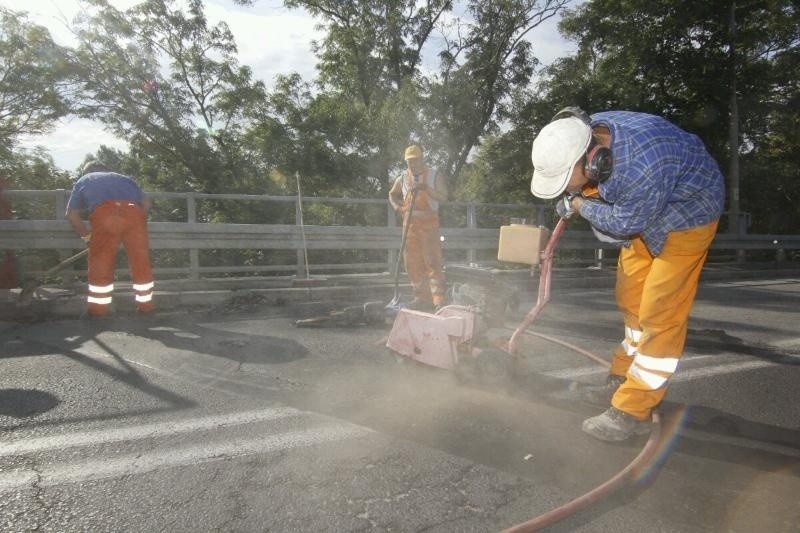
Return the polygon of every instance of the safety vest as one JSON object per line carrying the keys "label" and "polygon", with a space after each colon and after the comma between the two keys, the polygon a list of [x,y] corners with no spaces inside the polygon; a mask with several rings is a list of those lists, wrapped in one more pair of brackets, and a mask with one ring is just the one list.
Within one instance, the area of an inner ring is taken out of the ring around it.
{"label": "safety vest", "polygon": [[[417,194],[414,210],[418,212],[423,211],[431,211],[438,212],[439,203],[428,195],[425,191]],[[415,183],[414,177],[411,174],[409,169],[404,172],[402,183],[402,191],[405,204],[410,202],[410,192]],[[427,185],[431,189],[435,189],[436,184],[437,168],[426,168],[425,171],[418,177],[420,182]]]}

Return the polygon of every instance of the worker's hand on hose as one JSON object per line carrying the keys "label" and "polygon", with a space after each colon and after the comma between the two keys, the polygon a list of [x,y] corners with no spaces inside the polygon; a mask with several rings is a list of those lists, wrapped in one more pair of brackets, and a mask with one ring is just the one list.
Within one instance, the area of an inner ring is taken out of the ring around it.
{"label": "worker's hand on hose", "polygon": [[572,207],[571,202],[575,195],[566,194],[556,201],[555,209],[559,217],[563,219],[570,219],[576,212]]}
{"label": "worker's hand on hose", "polygon": [[81,236],[81,238],[87,246],[89,244],[92,235],[91,232],[89,232],[84,235]]}

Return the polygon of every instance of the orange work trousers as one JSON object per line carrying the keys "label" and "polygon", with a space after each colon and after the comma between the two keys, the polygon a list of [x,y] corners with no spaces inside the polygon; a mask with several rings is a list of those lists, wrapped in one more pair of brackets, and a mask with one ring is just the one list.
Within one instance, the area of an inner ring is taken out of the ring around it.
{"label": "orange work trousers", "polygon": [[443,263],[438,216],[424,216],[411,217],[403,253],[406,270],[412,285],[414,298],[420,302],[431,303],[436,306],[443,305],[446,291],[445,277],[443,271]]}
{"label": "orange work trousers", "polygon": [[89,244],[88,275],[88,295],[87,299],[88,313],[97,316],[108,313],[114,288],[114,270],[119,246],[121,242],[127,255],[135,297],[137,309],[141,312],[147,313],[153,310],[153,294],[154,284],[150,260],[146,217],[144,212],[138,204],[125,201],[106,201],[95,208],[90,217],[92,235]]}
{"label": "orange work trousers", "polygon": [[652,256],[640,237],[631,239],[631,246],[620,250],[616,284],[616,301],[624,319],[625,339],[615,350],[610,373],[627,377],[612,398],[612,405],[640,420],[649,418],[653,409],[661,402],[666,393],[668,380],[676,370],[685,345],[689,316],[697,290],[699,278],[718,225],[718,220],[703,226],[670,232],[662,252],[656,257]]}

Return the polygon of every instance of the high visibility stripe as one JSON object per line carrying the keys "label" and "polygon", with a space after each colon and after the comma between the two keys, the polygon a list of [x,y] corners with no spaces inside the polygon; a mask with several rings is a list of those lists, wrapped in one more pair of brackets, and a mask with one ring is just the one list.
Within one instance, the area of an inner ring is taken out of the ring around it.
{"label": "high visibility stripe", "polygon": [[138,302],[143,303],[148,302],[152,300],[152,293],[148,293],[150,294],[142,295],[136,294],[135,297],[135,301]]}
{"label": "high visibility stripe", "polygon": [[663,386],[666,382],[667,378],[648,371],[640,367],[634,363],[629,369],[628,372],[633,376],[645,384],[653,390],[655,390]]}
{"label": "high visibility stripe", "polygon": [[634,364],[635,364],[647,370],[665,372],[672,374],[676,371],[679,359],[672,357],[655,357],[644,355],[640,353],[635,357]]}
{"label": "high visibility stripe", "polygon": [[638,350],[637,346],[632,345],[626,340],[622,341],[621,344],[627,356],[634,357],[638,354]]}
{"label": "high visibility stripe", "polygon": [[143,284],[133,284],[132,286],[133,290],[138,291],[146,291],[152,289],[154,286],[154,282],[151,281],[151,282]]}
{"label": "high visibility stripe", "polygon": [[112,297],[95,297],[90,295],[86,298],[88,303],[103,305],[108,305],[112,303]]}
{"label": "high visibility stripe", "polygon": [[642,335],[642,331],[631,328],[627,326],[625,328],[625,337],[631,339],[634,343],[638,343],[640,340]]}
{"label": "high visibility stripe", "polygon": [[114,290],[114,285],[112,284],[104,286],[100,286],[88,284],[88,289],[90,292],[102,294],[109,293]]}

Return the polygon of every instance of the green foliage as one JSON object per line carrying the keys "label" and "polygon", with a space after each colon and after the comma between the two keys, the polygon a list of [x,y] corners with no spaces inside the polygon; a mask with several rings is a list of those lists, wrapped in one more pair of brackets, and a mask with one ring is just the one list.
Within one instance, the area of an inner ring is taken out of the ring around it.
{"label": "green foliage", "polygon": [[[50,155],[42,149],[38,148],[31,151],[19,150],[3,161],[4,166],[3,173],[0,177],[5,178],[4,183],[9,189],[24,190],[54,190],[59,189],[68,190],[72,188],[72,182],[68,173],[56,167]],[[56,197],[45,200],[21,197],[15,197],[12,202],[14,218],[23,219],[48,219],[59,218],[64,214],[56,211]]]}
{"label": "green foliage", "polygon": [[67,72],[67,64],[64,50],[53,42],[49,33],[45,28],[30,23],[25,15],[0,7],[0,163],[12,157],[12,151],[20,135],[27,134],[32,135],[46,133],[60,117],[66,115],[69,109],[69,93],[64,85]]}
{"label": "green foliage", "polygon": [[453,189],[458,188],[461,170],[466,163],[472,150],[479,145],[483,136],[497,131],[499,123],[508,118],[510,98],[514,91],[527,85],[537,63],[530,42],[524,38],[542,22],[560,12],[567,1],[507,1],[498,2],[470,1],[467,6],[472,19],[468,21],[456,20],[450,32],[446,33],[446,46],[440,53],[442,69],[431,83],[427,97],[425,131],[432,143],[444,150],[446,157],[444,167],[452,179]]}
{"label": "green foliage", "polygon": [[72,181],[68,173],[56,167],[52,158],[43,148],[37,148],[31,151],[19,150],[10,158],[5,161],[5,167],[3,171],[10,182],[11,188],[21,190],[38,190],[71,189]]}
{"label": "green foliage", "polygon": [[[428,0],[284,1],[286,8],[302,8],[318,21],[325,34],[314,45],[319,76],[309,81],[290,71],[277,78],[270,92],[237,59],[237,46],[226,23],[208,24],[202,0],[146,0],[123,12],[106,0],[85,0],[82,15],[74,21],[75,49],[57,47],[45,29],[30,24],[24,15],[0,8],[0,165],[18,186],[52,188],[61,178],[45,154],[13,150],[19,135],[46,132],[56,119],[70,112],[95,120],[130,144],[128,152],[99,147],[94,155],[138,179],[147,190],[296,195],[299,186],[305,196],[385,197],[392,179],[403,166],[402,151],[412,141],[423,145],[429,162],[447,175],[453,199],[540,205],[529,193],[531,139],[560,107],[577,104],[591,112],[608,109],[630,109],[658,114],[701,136],[723,169],[741,169],[741,208],[752,213],[753,231],[789,232],[800,228],[798,164],[800,111],[800,24],[796,3],[788,0],[708,1],[591,0],[576,5],[565,0]],[[283,221],[294,217],[291,203],[268,209],[243,202],[199,202],[196,216],[202,221]],[[576,52],[540,70],[535,53],[535,30],[543,21],[563,13],[560,31],[577,44]],[[309,204],[306,217],[314,223],[380,223],[386,213]],[[185,208],[165,200],[153,213],[162,220],[185,220]],[[740,155],[730,139],[737,132],[755,148]],[[240,6],[254,5],[256,0],[233,0]]]}
{"label": "green foliage", "polygon": [[[509,117],[511,128],[483,146],[474,163],[475,171],[491,176],[492,185],[484,184],[481,193],[503,197],[502,190],[528,189],[530,140],[560,107],[577,104],[590,112],[612,109],[629,109],[661,115],[701,137],[724,171],[740,163],[742,209],[752,213],[754,231],[796,231],[800,228],[800,212],[795,208],[798,195],[797,167],[800,150],[797,126],[800,116],[798,98],[800,22],[796,5],[786,0],[735,3],[735,33],[730,30],[731,1],[694,2],[687,0],[648,1],[642,0],[587,1],[566,14],[559,25],[564,35],[578,43],[576,55],[559,59],[543,71],[541,80],[532,90],[515,93]],[[729,146],[729,128],[736,126],[742,137],[756,145],[753,153],[739,157],[739,145]],[[735,82],[739,122],[731,125],[731,88]]]}
{"label": "green foliage", "polygon": [[203,3],[198,0],[180,3],[170,0],[148,0],[123,13],[104,0],[90,0],[91,9],[76,22],[75,34],[79,41],[74,57],[76,79],[81,91],[79,114],[100,121],[114,133],[130,142],[132,152],[137,158],[150,161],[149,168],[167,167],[176,172],[170,177],[183,176],[183,183],[170,183],[179,190],[197,190],[205,192],[237,192],[263,186],[260,181],[238,180],[237,176],[253,176],[249,162],[238,146],[248,113],[264,98],[263,84],[253,81],[250,70],[237,64],[236,49],[232,34],[223,22],[210,27],[203,13]]}

